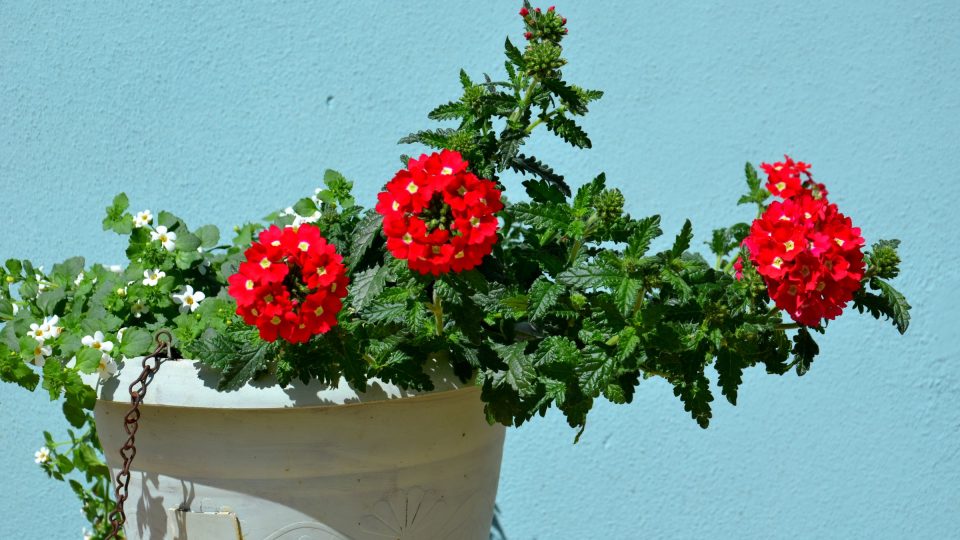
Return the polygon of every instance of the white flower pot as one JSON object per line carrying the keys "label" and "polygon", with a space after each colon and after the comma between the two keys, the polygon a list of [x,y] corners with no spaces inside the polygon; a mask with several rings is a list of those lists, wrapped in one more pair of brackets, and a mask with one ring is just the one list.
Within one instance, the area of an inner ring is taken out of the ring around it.
{"label": "white flower pot", "polygon": [[[373,379],[366,393],[357,393],[344,382],[334,389],[314,383],[282,389],[275,385],[248,385],[236,392],[215,391],[216,374],[192,361],[170,361],[163,364],[148,389],[140,421],[126,509],[128,538],[193,540],[204,539],[283,540],[485,539],[489,537],[502,453],[504,427],[486,424],[477,387],[463,384],[449,372],[437,367],[432,374],[437,389],[417,394]],[[128,361],[117,376],[101,385],[95,411],[98,433],[114,477],[122,464],[118,451],[126,439],[123,418],[129,408],[128,386],[140,373],[140,360]]]}

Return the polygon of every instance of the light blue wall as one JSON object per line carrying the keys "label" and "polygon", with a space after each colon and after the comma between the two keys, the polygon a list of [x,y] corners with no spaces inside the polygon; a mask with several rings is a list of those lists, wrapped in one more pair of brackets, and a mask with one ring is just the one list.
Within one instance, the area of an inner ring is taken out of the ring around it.
{"label": "light blue wall", "polygon": [[[957,335],[960,129],[960,3],[953,1],[564,2],[559,8],[570,18],[570,77],[608,92],[585,123],[596,147],[579,154],[551,142],[536,145],[546,158],[579,183],[601,170],[626,193],[632,214],[662,213],[670,233],[691,216],[700,242],[711,228],[749,217],[749,208],[736,206],[744,160],[776,160],[784,151],[814,164],[814,171],[869,241],[897,235],[904,240],[902,288],[914,305],[914,326],[904,339],[886,324],[851,315],[832,325],[811,373],[803,378],[747,374],[737,409],[718,401],[711,429],[696,428],[665,383],[644,381],[632,406],[599,405],[580,444],[556,414],[508,435],[499,500],[510,539],[655,538],[946,538],[960,531],[960,358],[951,337]],[[212,221],[222,226],[261,216],[313,190],[326,166],[339,169],[358,182],[360,199],[368,202],[399,165],[397,138],[426,124],[426,111],[458,93],[457,70],[499,72],[504,34],[518,35],[517,2],[306,2],[294,7],[277,2],[148,3],[100,2],[81,9],[71,2],[0,1],[0,257],[28,257],[48,265],[73,253],[110,264],[123,255],[118,238],[100,231],[101,211],[115,193],[125,189],[136,208],[172,209],[193,223]],[[0,388],[0,468],[3,472],[0,538],[78,538],[83,521],[68,487],[46,480],[31,459],[43,428],[63,429],[60,412],[43,397],[4,386]]]}

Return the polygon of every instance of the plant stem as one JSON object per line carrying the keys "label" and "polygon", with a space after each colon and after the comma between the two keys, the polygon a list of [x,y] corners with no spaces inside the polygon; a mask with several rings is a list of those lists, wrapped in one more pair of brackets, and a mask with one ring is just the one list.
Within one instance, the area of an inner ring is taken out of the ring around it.
{"label": "plant stem", "polygon": [[533,130],[545,121],[556,115],[566,111],[566,107],[560,107],[540,117],[534,122],[526,128],[525,132],[528,134],[532,133]]}
{"label": "plant stem", "polygon": [[799,323],[783,323],[776,325],[775,329],[781,330],[785,330],[796,329],[801,328],[802,324],[801,326]]}
{"label": "plant stem", "polygon": [[433,311],[436,324],[436,334],[439,336],[443,336],[443,330],[444,324],[443,315],[442,300],[439,295],[435,285],[433,288],[433,302],[431,310]]}

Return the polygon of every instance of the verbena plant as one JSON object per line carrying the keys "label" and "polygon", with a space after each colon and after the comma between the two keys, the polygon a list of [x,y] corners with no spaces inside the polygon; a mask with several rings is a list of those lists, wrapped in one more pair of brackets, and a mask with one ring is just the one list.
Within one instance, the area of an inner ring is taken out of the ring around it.
{"label": "verbena plant", "polygon": [[[711,261],[691,250],[694,229],[688,220],[666,249],[651,253],[652,242],[663,234],[658,215],[635,218],[624,212],[624,195],[600,174],[573,191],[564,176],[521,148],[535,131],[548,131],[576,148],[591,148],[590,138],[577,122],[603,94],[568,82],[563,76],[566,20],[551,8],[545,11],[523,7],[525,47],[507,41],[504,77],[460,75],[463,95],[430,111],[429,117],[447,126],[416,132],[400,140],[442,150],[416,159],[403,156],[404,167],[386,185],[374,209],[366,209],[351,196],[352,183],[339,173],[327,171],[323,189],[259,223],[241,225],[227,244],[210,224],[194,229],[170,212],[132,214],[123,193],[108,208],[103,227],[127,237],[129,263],[124,267],[87,266],[82,258],[68,259],[45,272],[27,260],[8,260],[0,272],[0,378],[32,390],[42,385],[78,432],[61,444],[48,435],[36,459],[52,477],[70,480],[98,537],[106,532],[105,516],[111,507],[109,473],[92,427],[95,390],[80,379],[82,373],[111,377],[119,364],[151,351],[156,331],[172,330],[176,352],[219,369],[221,390],[235,390],[254,378],[270,375],[281,385],[314,380],[336,384],[342,377],[361,390],[373,376],[408,388],[431,389],[426,361],[448,362],[459,376],[480,386],[488,421],[516,426],[556,405],[580,436],[596,399],[629,404],[640,378],[663,377],[699,426],[709,425],[713,397],[707,371],[713,365],[722,396],[735,405],[744,369],[760,364],[769,374],[806,373],[819,350],[814,338],[849,303],[859,311],[890,319],[902,334],[909,324],[909,304],[887,281],[898,274],[897,240],[878,241],[866,250],[859,230],[828,201],[825,185],[814,182],[807,164],[791,160],[763,165],[766,184],[752,165],[746,164],[747,193],[737,202],[757,207],[757,219],[713,231],[708,240]],[[526,192],[505,196],[501,178],[519,174]]]}

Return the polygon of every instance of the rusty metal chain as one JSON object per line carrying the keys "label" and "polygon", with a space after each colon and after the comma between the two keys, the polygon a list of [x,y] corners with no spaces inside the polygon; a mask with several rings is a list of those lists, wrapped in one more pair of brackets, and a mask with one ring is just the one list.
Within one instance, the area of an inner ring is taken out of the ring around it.
{"label": "rusty metal chain", "polygon": [[[130,475],[130,468],[136,455],[135,436],[139,426],[140,412],[139,408],[143,401],[146,394],[147,388],[162,363],[171,358],[171,350],[172,336],[168,330],[162,330],[156,334],[155,339],[157,346],[153,353],[143,358],[142,364],[143,368],[141,374],[129,386],[131,407],[124,417],[124,428],[129,436],[119,452],[123,459],[123,464],[115,479],[115,507],[109,515],[112,531],[106,536],[107,540],[120,539],[120,532],[126,520],[124,509],[124,504],[127,499]],[[165,350],[165,358],[160,357]]]}

